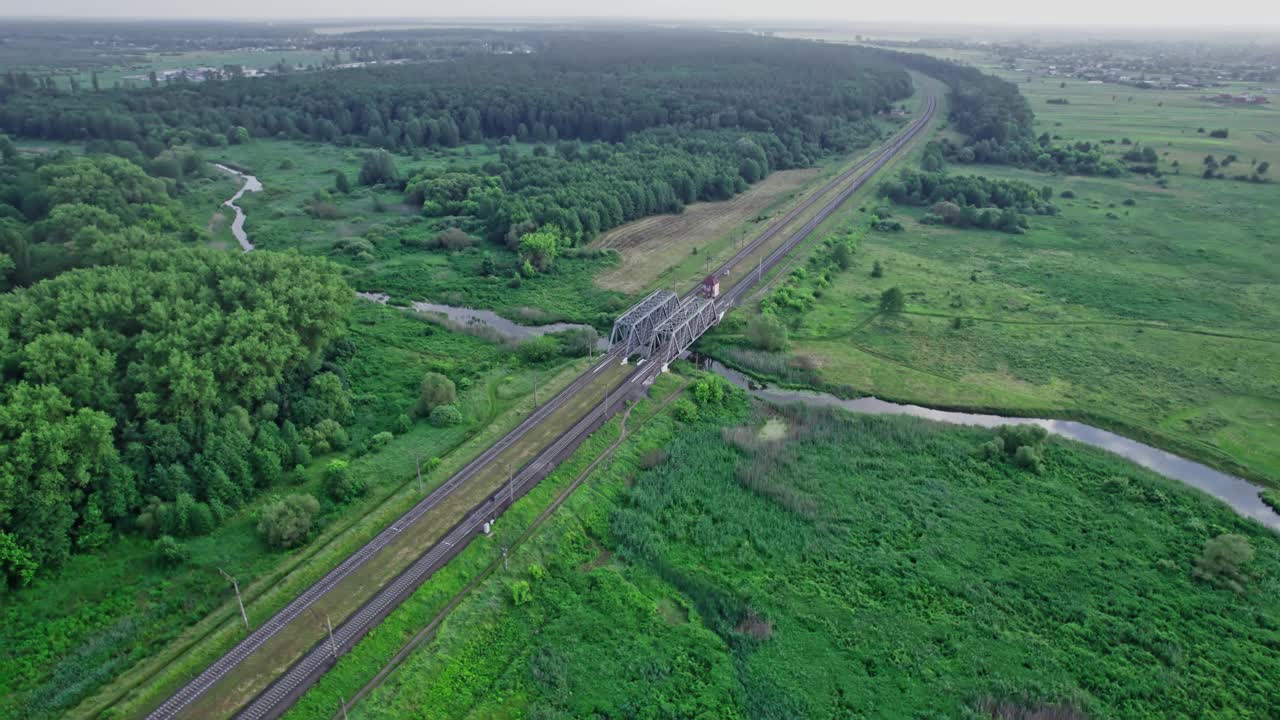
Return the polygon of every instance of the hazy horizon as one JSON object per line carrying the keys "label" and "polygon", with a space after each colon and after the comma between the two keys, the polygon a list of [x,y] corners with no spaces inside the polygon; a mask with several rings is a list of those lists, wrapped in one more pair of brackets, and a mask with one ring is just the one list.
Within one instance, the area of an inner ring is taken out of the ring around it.
{"label": "hazy horizon", "polygon": [[494,0],[465,6],[465,12],[442,3],[437,7],[398,0],[374,0],[356,5],[326,0],[263,3],[250,0],[226,0],[217,7],[222,11],[214,16],[208,4],[166,2],[162,0],[122,0],[110,6],[79,0],[50,0],[37,7],[7,5],[11,0],[0,1],[0,16],[36,20],[188,20],[300,22],[353,21],[438,22],[549,21],[614,21],[729,23],[786,23],[893,24],[938,30],[940,25],[956,27],[995,26],[1011,28],[1124,29],[1238,30],[1255,33],[1280,24],[1280,2],[1263,8],[1248,0],[1223,0],[1210,16],[1201,6],[1174,6],[1149,2],[1119,4],[1093,0],[1045,8],[1003,0],[982,0],[962,6],[940,0],[920,0],[909,12],[896,5],[841,7],[818,0],[797,0],[784,6],[757,0],[654,0],[639,14],[628,4],[559,0],[540,3],[536,11],[516,0]]}

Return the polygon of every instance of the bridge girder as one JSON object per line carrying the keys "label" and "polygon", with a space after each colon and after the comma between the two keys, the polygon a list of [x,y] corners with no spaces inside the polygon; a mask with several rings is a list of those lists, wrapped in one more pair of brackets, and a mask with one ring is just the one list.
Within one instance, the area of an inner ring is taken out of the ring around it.
{"label": "bridge girder", "polygon": [[619,342],[623,343],[623,358],[627,357],[641,347],[647,347],[654,329],[668,318],[681,305],[678,296],[670,290],[657,290],[639,302],[616,320],[610,335],[610,345],[615,348]]}
{"label": "bridge girder", "polygon": [[675,312],[653,331],[646,351],[652,361],[660,362],[665,366],[690,347],[707,330],[717,322],[718,314],[715,300],[694,297],[681,304]]}

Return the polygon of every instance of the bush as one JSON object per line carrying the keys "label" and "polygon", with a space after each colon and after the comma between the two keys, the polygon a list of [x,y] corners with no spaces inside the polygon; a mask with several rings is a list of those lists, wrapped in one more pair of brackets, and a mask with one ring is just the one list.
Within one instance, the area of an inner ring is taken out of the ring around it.
{"label": "bush", "polygon": [[725,379],[717,375],[707,375],[695,382],[691,388],[694,398],[699,406],[705,407],[721,405],[731,392],[731,387]]}
{"label": "bush", "polygon": [[399,434],[405,434],[412,426],[412,420],[408,414],[402,413],[395,419],[395,432]]}
{"label": "bush", "polygon": [[431,424],[437,427],[444,427],[458,424],[462,422],[462,416],[460,411],[454,405],[440,405],[432,409],[429,419]]}
{"label": "bush", "polygon": [[902,291],[896,287],[885,290],[881,295],[879,305],[880,311],[886,313],[901,313],[905,308],[905,297]]}
{"label": "bush", "polygon": [[554,338],[545,335],[524,340],[518,347],[518,354],[525,363],[532,364],[544,362],[557,356],[560,351],[559,345]]}
{"label": "bush", "polygon": [[883,266],[878,260],[873,263],[873,267],[870,276],[873,278],[879,278],[883,277],[884,273]]}
{"label": "bush", "polygon": [[469,247],[474,244],[475,239],[457,227],[451,227],[439,233],[436,237],[435,244],[438,248],[451,251],[464,249]]}
{"label": "bush", "polygon": [[169,535],[162,535],[153,544],[160,566],[172,568],[184,564],[190,557],[189,549],[180,543],[173,537]]}
{"label": "bush", "polygon": [[563,354],[570,357],[578,357],[587,355],[593,352],[599,338],[597,331],[592,327],[586,327],[567,331],[558,334],[561,340]]}
{"label": "bush", "polygon": [[368,441],[368,448],[371,450],[379,449],[388,445],[394,436],[390,431],[382,431],[371,436]]}
{"label": "bush", "polygon": [[757,349],[776,351],[783,349],[787,345],[788,336],[786,327],[778,317],[772,313],[762,313],[752,318],[748,324],[746,331],[746,336],[750,344]]}
{"label": "bush", "polygon": [[438,406],[451,404],[456,401],[456,387],[450,379],[440,373],[429,372],[424,375],[420,385],[420,395],[418,409],[420,414],[428,414]]}
{"label": "bush", "polygon": [[299,546],[305,542],[313,529],[315,516],[319,511],[319,502],[311,494],[293,494],[283,498],[274,500],[263,507],[258,521],[257,532],[264,542],[273,549],[285,549]]}
{"label": "bush", "polygon": [[1222,128],[1218,128],[1220,129],[1215,129],[1209,132],[1210,137],[1214,138],[1225,139],[1228,137],[1229,133],[1228,129]]}
{"label": "bush", "polygon": [[[681,398],[674,403],[672,407],[673,416],[678,420],[682,422],[689,423],[695,422],[698,418],[698,408],[693,402],[686,398]],[[644,464],[642,459],[642,468]]]}
{"label": "bush", "polygon": [[398,173],[392,156],[387,151],[379,149],[365,154],[359,176],[360,185],[393,184],[398,181]]}
{"label": "bush", "polygon": [[346,461],[340,460],[333,460],[326,467],[324,474],[324,489],[327,496],[336,503],[345,503],[358,497],[366,491],[365,483],[352,474]]}
{"label": "bush", "polygon": [[1245,569],[1253,560],[1255,552],[1246,537],[1236,534],[1223,534],[1206,541],[1201,557],[1196,560],[1194,574],[1198,578],[1220,587],[1224,587],[1238,593],[1243,592],[1245,582],[1249,579]]}
{"label": "bush", "polygon": [[1066,199],[1072,199],[1076,197],[1075,193],[1070,190],[1064,190],[1060,193],[1060,197]]}
{"label": "bush", "polygon": [[520,606],[532,601],[532,591],[529,582],[523,580],[519,580],[511,584],[513,606]]}

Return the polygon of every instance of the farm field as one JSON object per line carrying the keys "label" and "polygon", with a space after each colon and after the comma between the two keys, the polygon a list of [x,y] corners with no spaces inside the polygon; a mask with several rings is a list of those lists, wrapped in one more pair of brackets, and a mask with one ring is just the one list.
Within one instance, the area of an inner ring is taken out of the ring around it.
{"label": "farm field", "polygon": [[[733,392],[722,405],[702,404],[698,421],[654,423],[622,445],[616,462],[595,472],[560,512],[447,618],[435,635],[349,713],[351,717],[506,718],[533,706],[554,717],[668,712],[681,717],[979,716],[993,707],[1088,716],[1195,714],[1206,706],[1241,715],[1265,713],[1278,699],[1268,682],[1272,628],[1256,621],[1274,615],[1280,544],[1272,533],[1236,517],[1214,500],[1106,454],[1068,442],[1048,441],[1040,475],[974,452],[992,433],[907,419],[752,405]],[[1206,540],[1224,532],[1241,533],[1257,552],[1247,589],[1239,595],[1193,578],[1192,569]]]}
{"label": "farm field", "polygon": [[[744,352],[745,338],[726,327],[710,344],[713,354],[746,369],[803,384],[818,384],[845,394],[872,394],[897,401],[1016,414],[1084,419],[1270,484],[1280,483],[1280,453],[1271,440],[1280,430],[1280,249],[1274,229],[1280,216],[1280,185],[1232,180],[1200,178],[1204,155],[1239,157],[1233,167],[1280,158],[1280,146],[1266,141],[1280,126],[1280,115],[1268,106],[1223,109],[1178,91],[1147,91],[1059,79],[1043,83],[1019,83],[1037,115],[1036,129],[1062,138],[1058,142],[1114,140],[1113,154],[1125,151],[1124,139],[1157,148],[1167,188],[1140,174],[1114,178],[1052,175],[1007,167],[948,165],[950,174],[975,174],[1053,187],[1059,216],[1034,216],[1025,235],[923,224],[924,208],[890,207],[904,232],[864,232],[850,271],[835,277],[810,312],[792,318],[789,357]],[[878,313],[881,291],[898,286],[906,295],[905,312],[891,318]],[[1216,139],[1196,130],[1229,127],[1229,138]],[[842,222],[856,226],[864,215],[851,208]],[[870,197],[858,204],[868,212],[883,201]],[[1067,106],[1043,102],[1059,96],[1069,99]],[[884,277],[869,276],[878,262]]]}

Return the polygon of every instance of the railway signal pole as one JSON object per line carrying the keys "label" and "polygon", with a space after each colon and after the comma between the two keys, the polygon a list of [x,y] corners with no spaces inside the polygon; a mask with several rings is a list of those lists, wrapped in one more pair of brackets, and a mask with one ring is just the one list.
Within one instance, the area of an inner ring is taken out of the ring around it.
{"label": "railway signal pole", "polygon": [[329,636],[331,653],[334,660],[336,660],[338,655],[336,643],[334,639],[330,618],[327,613],[325,617]]}
{"label": "railway signal pole", "polygon": [[243,623],[246,630],[250,629],[246,612],[243,603],[237,580],[225,572],[221,567],[217,569],[232,585],[234,589]]}

